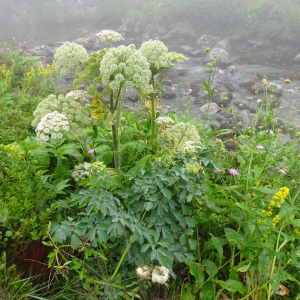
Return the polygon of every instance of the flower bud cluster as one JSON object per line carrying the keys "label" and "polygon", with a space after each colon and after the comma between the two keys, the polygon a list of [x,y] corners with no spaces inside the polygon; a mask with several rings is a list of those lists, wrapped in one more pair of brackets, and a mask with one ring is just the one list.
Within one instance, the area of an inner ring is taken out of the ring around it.
{"label": "flower bud cluster", "polygon": [[195,143],[200,144],[200,137],[195,126],[189,123],[185,123],[181,122],[174,125],[170,128],[168,128],[162,132],[161,136],[166,139],[172,142],[173,142],[174,146],[182,148],[183,145],[187,142],[189,142],[186,146],[190,145],[191,141]]}
{"label": "flower bud cluster", "polygon": [[66,42],[65,44],[58,48],[54,56],[56,63],[57,68],[62,76],[69,74],[71,70],[75,68],[76,68],[79,72],[80,68],[78,65],[89,58],[89,56],[85,48],[82,46],[74,43]]}
{"label": "flower bud cluster", "polygon": [[163,42],[156,40],[149,40],[141,45],[140,50],[145,58],[146,58],[150,66],[150,70],[154,75],[157,74],[163,70],[171,68],[174,64],[169,58],[167,54],[168,53],[168,49]]}
{"label": "flower bud cluster", "polygon": [[104,41],[107,40],[114,42],[115,42],[119,41],[124,40],[120,33],[115,32],[117,31],[110,30],[103,30],[97,34],[96,35]]}
{"label": "flower bud cluster", "polygon": [[146,59],[139,50],[136,50],[134,45],[129,45],[128,47],[124,46],[120,46],[117,48],[112,48],[107,51],[102,60],[100,64],[100,72],[102,76],[102,83],[108,86],[112,90],[118,90],[122,85],[122,88],[133,88],[137,90],[140,94],[144,94],[148,91],[149,87],[149,83],[151,74],[148,63]]}
{"label": "flower bud cluster", "polygon": [[32,127],[37,127],[43,117],[52,112],[57,112],[64,115],[67,119],[69,123],[69,129],[66,133],[66,137],[70,138],[71,137],[76,137],[80,134],[79,125],[88,124],[90,121],[88,112],[84,110],[82,106],[78,103],[71,97],[64,97],[63,95],[59,95],[57,99],[55,95],[50,95],[45,99],[39,103],[36,109],[33,114],[35,118],[32,123]]}
{"label": "flower bud cluster", "polygon": [[106,167],[104,163],[99,161],[95,162],[91,164],[90,165],[89,171],[94,175],[97,175],[101,177],[103,176],[105,171],[106,171]]}
{"label": "flower bud cluster", "polygon": [[83,179],[88,177],[90,175],[89,171],[88,171],[91,166],[91,164],[86,162],[82,163],[84,164],[80,164],[74,167],[75,171],[71,173],[71,177],[77,182]]}
{"label": "flower bud cluster", "polygon": [[49,141],[49,140],[54,143],[56,143],[56,141],[60,139],[64,136],[63,132],[67,132],[70,130],[69,123],[66,116],[57,112],[58,111],[53,111],[55,112],[49,113],[42,118],[38,125],[36,129],[37,135],[37,141],[41,144],[45,144],[45,142]]}

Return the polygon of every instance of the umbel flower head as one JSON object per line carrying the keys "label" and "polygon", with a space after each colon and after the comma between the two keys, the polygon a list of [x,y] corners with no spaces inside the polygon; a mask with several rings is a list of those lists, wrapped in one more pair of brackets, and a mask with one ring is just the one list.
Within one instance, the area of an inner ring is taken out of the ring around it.
{"label": "umbel flower head", "polygon": [[91,165],[90,163],[85,162],[82,164],[76,165],[74,169],[75,171],[71,173],[71,177],[77,182],[89,176],[90,175],[89,171],[88,171]]}
{"label": "umbel flower head", "polygon": [[56,63],[57,68],[60,72],[61,76],[64,76],[70,73],[71,70],[76,68],[78,72],[80,70],[81,70],[79,66],[78,65],[89,58],[89,56],[85,48],[82,46],[74,43],[66,42],[65,44],[58,48],[54,56]]}
{"label": "umbel flower head", "polygon": [[102,60],[100,64],[100,71],[102,78],[102,83],[106,85],[111,90],[118,90],[120,86],[124,89],[134,88],[141,94],[145,94],[149,89],[149,83],[151,74],[148,63],[146,59],[139,50],[136,50],[134,45],[129,45],[128,47],[124,46],[120,46],[117,48],[112,48],[107,51]]}
{"label": "umbel flower head", "polygon": [[55,112],[49,113],[42,118],[36,129],[37,135],[37,140],[39,144],[44,145],[49,139],[52,143],[56,143],[59,139],[63,138],[64,134],[70,130],[69,123],[66,116],[57,112],[58,111],[53,111]]}
{"label": "umbel flower head", "polygon": [[63,95],[59,95],[58,98],[54,95],[50,95],[45,99],[39,103],[36,109],[33,114],[35,118],[32,123],[32,127],[37,127],[41,121],[43,117],[50,113],[56,112],[62,114],[67,118],[69,130],[63,134],[69,138],[76,137],[80,132],[80,126],[90,123],[88,112],[84,110],[82,106],[73,99],[73,97],[64,97]]}
{"label": "umbel flower head", "polygon": [[174,64],[169,58],[167,54],[168,53],[168,49],[164,44],[163,42],[156,40],[149,40],[141,45],[140,50],[149,63],[151,72],[155,75],[159,73],[163,70],[171,68]]}
{"label": "umbel flower head", "polygon": [[103,30],[97,34],[95,34],[103,40],[103,41],[108,40],[112,42],[116,42],[119,41],[124,40],[120,33],[115,32],[117,31],[109,30]]}

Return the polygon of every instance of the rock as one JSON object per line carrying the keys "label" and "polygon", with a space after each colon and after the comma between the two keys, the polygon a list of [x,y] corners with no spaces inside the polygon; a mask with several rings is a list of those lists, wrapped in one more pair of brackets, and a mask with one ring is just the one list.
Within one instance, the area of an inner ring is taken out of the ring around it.
{"label": "rock", "polygon": [[93,43],[86,43],[82,46],[87,50],[89,50],[93,49],[94,45]]}
{"label": "rock", "polygon": [[96,35],[89,35],[88,37],[87,35],[86,41],[89,43],[95,43],[96,42],[98,38],[97,39]]}
{"label": "rock", "polygon": [[171,90],[173,89],[170,87],[164,87],[164,89],[162,91],[162,98],[165,99],[175,99],[177,95],[175,90]]}
{"label": "rock", "polygon": [[214,44],[214,48],[219,48],[224,50],[228,52],[230,52],[232,49],[232,47],[228,39],[224,39],[220,41],[215,45]]}
{"label": "rock", "polygon": [[201,49],[193,51],[189,54],[194,57],[198,57],[205,56],[207,52],[206,53],[205,49]]}
{"label": "rock", "polygon": [[127,108],[133,111],[142,111],[143,107],[144,109],[144,104],[139,101],[140,102],[135,102],[135,103],[128,100],[129,99],[124,99],[122,103],[122,106]]}
{"label": "rock", "polygon": [[233,61],[230,55],[225,50],[218,48],[213,48],[207,55],[204,60],[206,64],[207,63],[216,59],[214,58],[215,54],[217,56],[216,60],[217,62],[217,66],[223,67],[224,68],[228,66],[233,64]]}
{"label": "rock", "polygon": [[[283,93],[283,88],[279,85],[270,82],[268,86],[267,87],[267,91],[271,96],[274,92],[275,95],[281,96]],[[249,88],[250,92],[255,93],[258,91],[258,94],[263,94],[265,89],[263,85],[259,84],[261,85],[257,85],[259,86],[254,85]],[[273,85],[276,88],[272,88]]]}
{"label": "rock", "polygon": [[216,114],[220,111],[220,107],[215,103],[210,103],[210,106],[209,103],[208,103],[204,105],[200,108],[201,113],[202,111],[202,113],[206,114],[207,108],[208,110],[208,115],[211,115]]}
{"label": "rock", "polygon": [[175,30],[171,30],[171,31],[160,39],[168,41],[169,40],[173,40],[174,38],[177,34]]}
{"label": "rock", "polygon": [[232,84],[227,82],[228,83],[224,83],[225,87],[231,92],[234,92],[235,90],[234,86]]}
{"label": "rock", "polygon": [[201,49],[203,49],[208,48],[206,47],[212,48],[219,39],[219,38],[208,35],[203,35],[203,37],[202,35],[198,41],[197,40],[197,45],[199,45]]}
{"label": "rock", "polygon": [[242,111],[236,115],[237,121],[237,123],[241,122],[241,125],[239,127],[243,128],[247,125],[251,126],[251,122],[250,111],[248,110],[244,110]]}
{"label": "rock", "polygon": [[52,53],[47,50],[45,50],[33,48],[34,49],[30,49],[29,51],[32,55],[33,56],[38,56],[51,57],[53,56]]}
{"label": "rock", "polygon": [[126,91],[125,95],[124,100],[133,102],[134,103],[135,103],[141,100],[141,98],[137,91],[133,89],[128,89],[130,90]]}
{"label": "rock", "polygon": [[225,74],[231,76],[235,75],[237,72],[237,67],[234,65],[230,65],[232,66],[227,66],[225,70]]}
{"label": "rock", "polygon": [[48,46],[50,47],[54,47],[56,46],[52,43],[48,43]]}
{"label": "rock", "polygon": [[256,111],[255,107],[250,104],[249,103],[249,102],[241,100],[234,100],[233,103],[235,106],[241,110],[249,110],[251,114],[252,113],[256,113]]}
{"label": "rock", "polygon": [[129,30],[128,29],[126,25],[122,25],[117,31],[117,32],[121,33],[125,33]]}
{"label": "rock", "polygon": [[86,43],[87,42],[85,38],[78,38],[76,41],[76,43],[82,45]]}
{"label": "rock", "polygon": [[300,62],[300,52],[294,59],[294,61]]}
{"label": "rock", "polygon": [[93,45],[93,46],[92,50],[95,51],[101,50],[107,47],[105,45],[103,42],[104,41],[96,41]]}
{"label": "rock", "polygon": [[258,38],[254,39],[248,39],[247,42],[252,45],[254,46],[263,47],[264,45],[264,41],[262,39]]}
{"label": "rock", "polygon": [[194,51],[195,50],[191,47],[189,46],[183,46],[179,47],[183,50],[184,50],[184,52],[188,53],[188,54]]}
{"label": "rock", "polygon": [[[215,91],[211,99],[212,102],[215,103],[220,106],[226,107],[230,105],[230,101],[232,100],[232,95],[230,92],[226,91],[221,92]],[[206,91],[204,98],[205,100],[209,100],[209,97],[207,92]],[[224,99],[228,98],[227,99],[227,100]]]}
{"label": "rock", "polygon": [[257,82],[258,84],[258,79],[256,77],[252,76],[250,76],[249,79],[246,80],[239,84],[240,87],[249,88],[249,89],[253,87]]}

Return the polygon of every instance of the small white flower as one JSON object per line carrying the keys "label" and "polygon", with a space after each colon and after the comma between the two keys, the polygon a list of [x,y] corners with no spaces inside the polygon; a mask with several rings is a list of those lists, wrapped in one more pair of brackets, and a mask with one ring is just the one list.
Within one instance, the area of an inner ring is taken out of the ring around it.
{"label": "small white flower", "polygon": [[49,136],[47,135],[44,136],[44,141],[48,141],[49,140]]}
{"label": "small white flower", "polygon": [[63,126],[63,129],[67,131],[71,130],[70,129],[70,127],[68,126]]}
{"label": "small white flower", "polygon": [[49,133],[49,128],[45,128],[44,131],[44,133]]}
{"label": "small white flower", "polygon": [[101,38],[103,41],[108,40],[115,42],[119,41],[124,40],[122,36],[118,33],[116,31],[108,30],[103,30],[96,35]]}
{"label": "small white flower", "polygon": [[55,131],[59,131],[59,127],[57,126],[55,127],[54,128]]}
{"label": "small white flower", "polygon": [[56,133],[52,133],[51,136],[52,139],[56,139],[57,138],[57,134]]}
{"label": "small white flower", "polygon": [[53,129],[53,125],[49,125],[49,129]]}
{"label": "small white flower", "polygon": [[152,280],[153,282],[157,282],[161,284],[162,284],[168,281],[169,277],[169,269],[165,267],[161,266],[161,267],[158,266],[153,270],[152,275]]}
{"label": "small white flower", "polygon": [[57,135],[59,139],[63,137],[63,134],[62,133],[58,133]]}

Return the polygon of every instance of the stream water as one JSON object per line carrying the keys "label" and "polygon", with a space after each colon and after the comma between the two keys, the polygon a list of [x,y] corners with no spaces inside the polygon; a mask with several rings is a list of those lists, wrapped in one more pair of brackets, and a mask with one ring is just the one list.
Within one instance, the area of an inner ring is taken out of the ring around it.
{"label": "stream water", "polygon": [[[296,56],[292,53],[266,54],[266,51],[243,51],[235,50],[233,46],[233,51],[230,52],[238,72],[232,76],[224,74],[217,69],[214,79],[214,84],[217,90],[224,91],[224,83],[230,83],[234,90],[232,93],[232,99],[227,108],[227,111],[234,101],[244,101],[254,96],[250,103],[255,107],[257,107],[255,95],[250,93],[247,89],[240,86],[240,83],[246,80],[251,76],[258,74],[267,76],[268,81],[280,85],[284,90],[285,86],[284,81],[289,74],[293,74],[292,83],[288,88],[294,91],[285,93],[276,112],[284,119],[286,123],[293,127],[297,126],[299,122],[299,110],[298,105],[299,101],[298,90],[300,86],[299,65],[295,65],[292,58]],[[206,90],[200,80],[208,81],[208,73],[205,72],[205,65],[202,58],[196,58],[190,57],[190,60],[181,64],[177,64],[174,68],[175,75],[168,82],[167,89],[171,90],[171,97],[165,97],[162,93],[160,101],[165,113],[168,109],[176,112],[185,110],[189,107],[190,116],[194,118],[202,118],[203,114],[200,109],[207,101],[198,96]],[[106,28],[96,28],[89,24],[81,24],[80,26],[44,27],[35,29],[17,26],[7,26],[0,31],[0,40],[6,44],[12,42],[24,44],[29,48],[59,41],[73,41],[90,33],[96,33]],[[125,34],[123,44],[127,45],[133,43],[138,48],[142,42],[141,36]],[[176,51],[180,52],[180,47],[184,41],[180,39],[177,45],[174,39],[171,44],[165,43],[170,51]],[[220,114],[224,116],[225,109],[223,107],[219,113],[208,115],[214,124],[219,125],[220,119]],[[194,90],[190,95],[188,89]],[[187,45],[191,41],[185,41]],[[243,110],[240,105],[238,109]]]}

